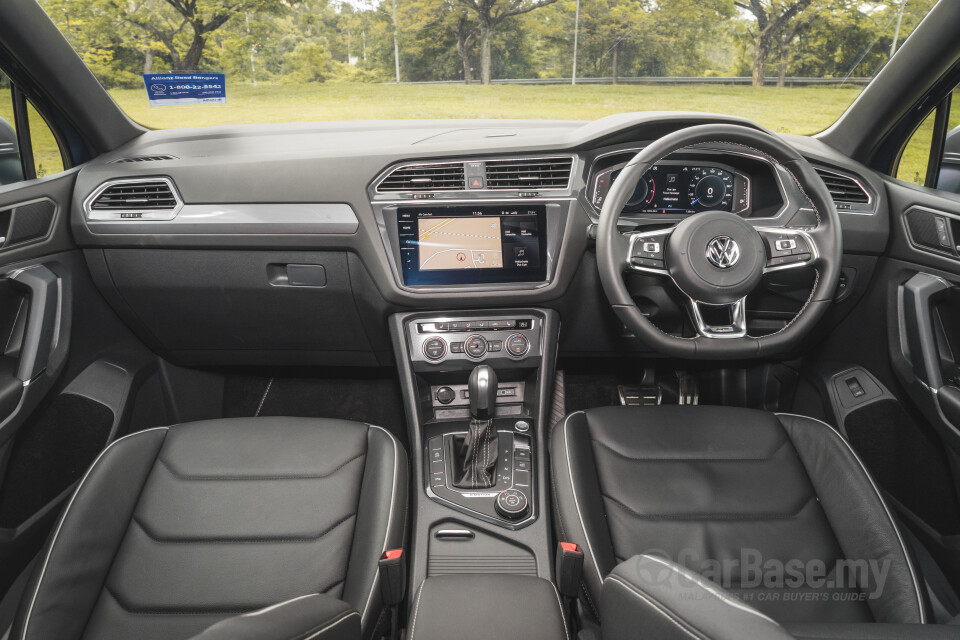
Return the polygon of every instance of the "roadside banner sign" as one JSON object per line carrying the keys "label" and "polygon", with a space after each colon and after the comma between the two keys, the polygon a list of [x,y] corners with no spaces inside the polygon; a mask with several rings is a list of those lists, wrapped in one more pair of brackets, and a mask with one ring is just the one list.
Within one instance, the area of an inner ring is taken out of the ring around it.
{"label": "roadside banner sign", "polygon": [[147,91],[150,105],[157,106],[195,104],[222,104],[226,103],[225,84],[225,74],[221,73],[192,72],[176,73],[143,74],[144,83]]}

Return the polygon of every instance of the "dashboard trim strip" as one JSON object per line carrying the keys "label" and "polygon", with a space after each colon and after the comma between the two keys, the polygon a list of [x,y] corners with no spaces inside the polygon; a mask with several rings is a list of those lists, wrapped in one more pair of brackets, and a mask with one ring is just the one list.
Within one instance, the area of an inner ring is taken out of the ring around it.
{"label": "dashboard trim strip", "polygon": [[86,220],[91,232],[97,234],[254,234],[355,234],[360,225],[353,208],[343,203],[301,203],[295,204],[275,203],[242,203],[238,204],[186,204],[182,206],[176,216],[169,220]]}

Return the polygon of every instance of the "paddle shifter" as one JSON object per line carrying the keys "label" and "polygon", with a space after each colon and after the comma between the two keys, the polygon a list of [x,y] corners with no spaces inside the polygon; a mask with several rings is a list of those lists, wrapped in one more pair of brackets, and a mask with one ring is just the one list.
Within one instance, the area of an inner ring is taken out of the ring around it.
{"label": "paddle shifter", "polygon": [[471,418],[467,435],[456,439],[454,448],[456,456],[456,476],[453,485],[460,488],[490,488],[496,484],[496,471],[499,446],[497,433],[493,423],[497,397],[498,381],[496,374],[490,366],[480,365],[473,370],[469,378],[468,384]]}

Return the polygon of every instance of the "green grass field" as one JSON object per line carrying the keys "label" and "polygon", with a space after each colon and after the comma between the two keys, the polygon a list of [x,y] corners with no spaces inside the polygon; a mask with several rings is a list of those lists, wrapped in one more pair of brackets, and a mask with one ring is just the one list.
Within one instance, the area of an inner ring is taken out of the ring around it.
{"label": "green grass field", "polygon": [[133,119],[149,127],[161,128],[269,122],[425,118],[497,118],[593,120],[616,113],[653,110],[686,110],[735,114],[750,118],[775,131],[806,134],[818,132],[833,122],[859,93],[860,88],[807,87],[789,88],[710,85],[692,86],[636,85],[603,86],[591,85],[570,86],[470,85],[281,84],[258,86],[227,86],[227,105],[149,107],[144,89],[111,91],[117,102]]}
{"label": "green grass field", "polygon": [[[641,85],[598,86],[436,85],[312,84],[227,85],[227,105],[149,107],[145,89],[119,89],[110,92],[120,107],[136,121],[150,128],[168,128],[305,121],[431,118],[499,118],[592,120],[613,114],[636,111],[683,110],[732,114],[749,118],[770,129],[782,133],[813,134],[833,123],[861,91],[861,87],[803,87],[791,88],[708,85],[691,86]],[[45,173],[55,172],[60,160],[52,137],[36,116],[33,129],[37,158]],[[927,162],[921,145],[909,145],[899,173],[903,177],[921,175]],[[0,99],[0,116],[10,120],[9,99]]]}

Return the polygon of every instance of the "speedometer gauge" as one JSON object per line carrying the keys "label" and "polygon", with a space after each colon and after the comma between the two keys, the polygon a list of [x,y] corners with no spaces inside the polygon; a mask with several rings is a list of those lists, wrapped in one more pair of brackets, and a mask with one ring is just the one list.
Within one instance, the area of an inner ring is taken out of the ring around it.
{"label": "speedometer gauge", "polygon": [[730,211],[734,193],[734,179],[732,174],[722,169],[711,167],[691,167],[688,176],[688,195],[691,208],[701,211],[706,210],[717,210]]}

